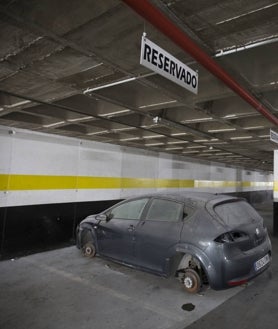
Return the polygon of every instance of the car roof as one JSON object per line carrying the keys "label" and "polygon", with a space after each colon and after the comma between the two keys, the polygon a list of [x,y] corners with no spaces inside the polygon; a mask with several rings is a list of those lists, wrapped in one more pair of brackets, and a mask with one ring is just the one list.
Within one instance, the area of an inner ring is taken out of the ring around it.
{"label": "car roof", "polygon": [[[140,195],[140,198],[147,197],[158,197],[162,198],[171,199],[182,202],[190,201],[194,201],[202,203],[206,203],[213,200],[213,203],[224,202],[230,200],[234,200],[238,199],[238,198],[228,195],[214,193],[202,192],[181,191],[179,192],[159,192]],[[135,198],[134,199],[138,198],[138,196]]]}

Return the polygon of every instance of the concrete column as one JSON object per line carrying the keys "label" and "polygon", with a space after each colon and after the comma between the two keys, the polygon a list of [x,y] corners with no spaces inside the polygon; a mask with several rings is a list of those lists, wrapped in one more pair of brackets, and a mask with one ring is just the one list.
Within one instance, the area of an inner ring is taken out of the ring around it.
{"label": "concrete column", "polygon": [[273,194],[274,192],[273,199],[274,201],[273,206],[274,204],[273,213],[273,234],[276,236],[278,236],[278,150],[275,150],[274,153],[274,185]]}

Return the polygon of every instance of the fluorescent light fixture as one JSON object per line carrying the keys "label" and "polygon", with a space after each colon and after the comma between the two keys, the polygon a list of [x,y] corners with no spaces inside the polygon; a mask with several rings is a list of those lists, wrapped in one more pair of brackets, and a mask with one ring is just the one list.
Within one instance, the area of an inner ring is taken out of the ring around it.
{"label": "fluorescent light fixture", "polygon": [[197,140],[194,140],[194,142],[200,143],[204,142],[208,142],[210,140],[206,139],[201,139]]}
{"label": "fluorescent light fixture", "polygon": [[202,148],[206,148],[206,146],[198,145],[194,146],[188,146],[187,149],[195,149]]}
{"label": "fluorescent light fixture", "polygon": [[206,117],[208,118],[204,118],[192,119],[184,120],[181,122],[188,123],[203,122],[210,121],[214,119],[211,117]]}
{"label": "fluorescent light fixture", "polygon": [[46,125],[43,125],[44,128],[48,128],[60,125],[65,123],[65,121],[61,121],[59,122],[58,122]]}
{"label": "fluorescent light fixture", "polygon": [[132,78],[128,78],[123,80],[117,81],[100,86],[92,88],[89,88],[84,91],[83,90],[83,94],[85,94],[102,89],[125,83],[136,80],[136,77],[130,77]]}
{"label": "fluorescent light fixture", "polygon": [[145,144],[145,146],[156,146],[163,145],[165,144],[161,142],[159,143],[155,143]]}
{"label": "fluorescent light fixture", "polygon": [[227,118],[233,118],[237,117],[237,114],[227,114],[229,115],[225,115],[223,118],[229,119]]}
{"label": "fluorescent light fixture", "polygon": [[28,100],[23,100],[25,101],[21,101],[10,105],[5,105],[6,108],[12,108],[23,105],[30,103],[32,102]]}
{"label": "fluorescent light fixture", "polygon": [[204,153],[215,152],[219,152],[219,150],[215,149],[210,149],[206,150],[201,151]]}
{"label": "fluorescent light fixture", "polygon": [[[132,77],[117,81],[100,86],[92,88],[89,88],[84,91],[83,90],[83,94],[86,94],[94,91],[99,90],[110,87],[126,83],[132,81],[137,80],[135,79],[140,79],[157,74],[154,72],[152,72],[147,74],[135,77]],[[102,62],[101,64],[103,64]]]}
{"label": "fluorescent light fixture", "polygon": [[234,140],[238,140],[251,139],[254,137],[252,136],[240,136],[236,137],[232,137],[229,139]]}
{"label": "fluorescent light fixture", "polygon": [[243,129],[248,130],[262,129],[266,127],[262,126],[251,126],[249,127],[243,127]]}
{"label": "fluorescent light fixture", "polygon": [[257,139],[251,139],[253,140],[247,139],[249,140],[241,140],[238,142],[243,143],[252,143],[259,142],[259,140]]}
{"label": "fluorescent light fixture", "polygon": [[85,116],[87,117],[82,117],[73,119],[69,119],[66,121],[70,122],[74,122],[86,120],[92,119],[92,116]]}
{"label": "fluorescent light fixture", "polygon": [[264,138],[270,138],[270,135],[268,134],[264,135],[260,135],[257,137]]}
{"label": "fluorescent light fixture", "polygon": [[152,139],[166,137],[163,135],[145,135],[147,136],[142,136],[143,139]]}
{"label": "fluorescent light fixture", "polygon": [[187,141],[174,141],[166,143],[170,145],[175,144],[185,144],[190,142]]}
{"label": "fluorescent light fixture", "polygon": [[120,139],[120,141],[129,141],[138,140],[141,138],[139,137],[134,137],[130,138]]}
{"label": "fluorescent light fixture", "polygon": [[170,135],[172,136],[183,136],[188,134],[184,132],[180,133],[174,133]]}
{"label": "fluorescent light fixture", "polygon": [[119,128],[111,129],[116,132],[117,130],[117,132],[120,131],[126,131],[136,129],[133,127],[127,127],[123,128]]}
{"label": "fluorescent light fixture", "polygon": [[168,101],[159,103],[155,103],[147,105],[143,105],[139,107],[140,109],[152,107],[163,105],[175,103],[178,101],[176,100],[171,100],[173,101]]}
{"label": "fluorescent light fixture", "polygon": [[104,134],[110,132],[107,130],[102,130],[104,131],[99,131],[95,132],[87,133],[87,135],[95,135]]}
{"label": "fluorescent light fixture", "polygon": [[186,154],[192,154],[199,153],[199,151],[195,150],[197,151],[192,151],[194,150],[190,151],[184,151],[181,153]]}
{"label": "fluorescent light fixture", "polygon": [[100,117],[105,117],[119,114],[126,113],[130,112],[130,111],[129,109],[125,109],[125,110],[116,111],[108,113],[103,114],[99,114]]}
{"label": "fluorescent light fixture", "polygon": [[85,69],[80,71],[81,72],[85,72],[89,70],[100,66],[104,64],[102,63],[103,62],[99,63],[90,67],[86,68]]}
{"label": "fluorescent light fixture", "polygon": [[4,110],[4,108],[2,107],[0,107],[0,112]]}
{"label": "fluorescent light fixture", "polygon": [[214,129],[208,130],[209,133],[213,133],[224,132],[234,131],[237,129],[235,128],[224,128],[222,129]]}
{"label": "fluorescent light fixture", "polygon": [[168,147],[170,148],[166,148],[164,149],[168,151],[171,150],[179,150],[184,148],[182,147]]}
{"label": "fluorescent light fixture", "polygon": [[276,1],[275,3],[273,3],[269,5],[264,6],[260,8],[252,10],[247,12],[230,18],[217,22],[216,25],[219,25],[224,23],[229,22],[236,19],[252,14],[256,12],[270,8],[278,4],[277,3]]}

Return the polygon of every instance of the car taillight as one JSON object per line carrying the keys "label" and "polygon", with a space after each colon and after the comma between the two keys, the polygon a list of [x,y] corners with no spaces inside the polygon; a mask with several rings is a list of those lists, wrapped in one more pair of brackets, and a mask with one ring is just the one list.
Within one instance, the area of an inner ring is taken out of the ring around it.
{"label": "car taillight", "polygon": [[246,233],[237,231],[230,231],[232,232],[227,232],[223,234],[222,234],[215,239],[214,240],[215,242],[222,243],[227,243],[236,241],[240,239],[248,237],[248,235]]}

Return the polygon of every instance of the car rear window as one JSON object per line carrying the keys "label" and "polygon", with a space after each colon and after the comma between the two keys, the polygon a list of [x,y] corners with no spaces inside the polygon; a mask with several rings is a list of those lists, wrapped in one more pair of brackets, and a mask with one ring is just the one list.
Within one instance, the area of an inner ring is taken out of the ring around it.
{"label": "car rear window", "polygon": [[254,208],[250,206],[247,202],[243,201],[238,201],[234,202],[230,202],[221,204],[216,206],[214,209],[217,214],[222,220],[225,224],[230,225],[238,225],[250,223],[261,219],[260,215],[258,214]]}

